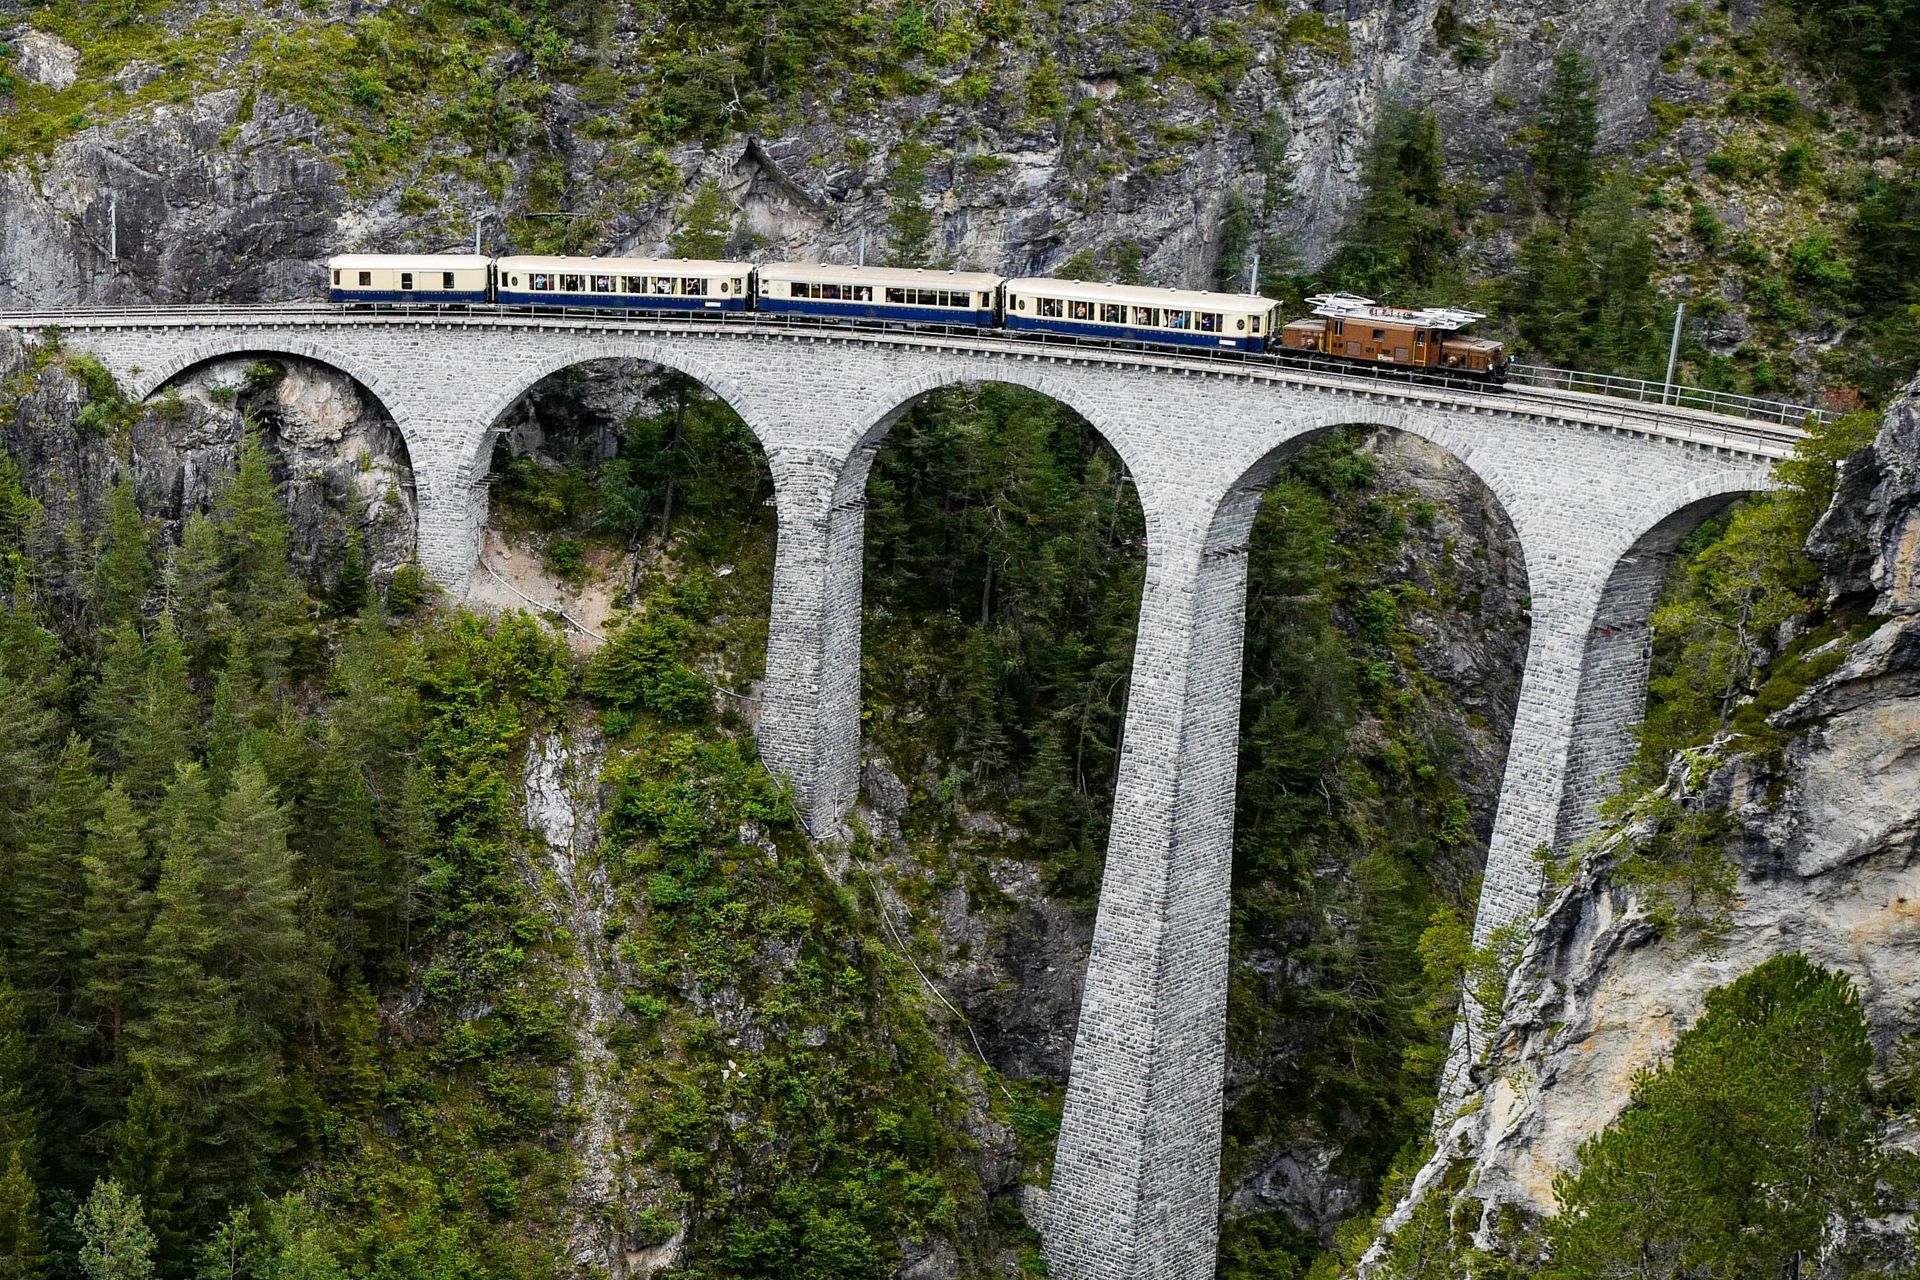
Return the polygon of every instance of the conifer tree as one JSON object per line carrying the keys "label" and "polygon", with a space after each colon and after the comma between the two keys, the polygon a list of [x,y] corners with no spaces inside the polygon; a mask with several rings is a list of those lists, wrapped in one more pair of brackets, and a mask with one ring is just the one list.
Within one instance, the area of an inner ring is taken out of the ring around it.
{"label": "conifer tree", "polygon": [[245,636],[264,683],[272,689],[288,678],[294,655],[304,637],[304,594],[291,572],[289,528],[268,452],[258,432],[250,428],[241,441],[238,470],[219,495],[214,514],[225,569],[224,596],[237,628]]}
{"label": "conifer tree", "polygon": [[231,618],[220,598],[225,578],[218,530],[211,516],[196,511],[185,519],[180,543],[171,556],[168,571],[168,603],[184,641],[193,657],[194,671],[209,676],[225,653]]}
{"label": "conifer tree", "polygon": [[1435,114],[1394,99],[1383,106],[1366,153],[1359,197],[1324,273],[1337,287],[1377,297],[1394,297],[1429,286],[1437,276],[1455,237],[1444,174],[1445,159]]}
{"label": "conifer tree", "polygon": [[84,894],[82,863],[90,825],[99,813],[102,785],[95,773],[90,742],[72,734],[59,759],[49,791],[28,818],[28,837],[14,862],[9,882],[0,889],[6,896],[5,936],[16,987],[28,1004],[40,1034],[70,1048],[72,1025],[68,1019],[73,999],[79,914]]}
{"label": "conifer tree", "polygon": [[101,1042],[108,1079],[116,1077],[124,1063],[124,1033],[140,983],[152,905],[148,887],[149,855],[140,815],[122,783],[116,780],[103,794],[99,814],[89,825],[83,861],[85,893],[79,938],[80,976],[77,1011]]}
{"label": "conifer tree", "polygon": [[208,904],[206,860],[216,821],[206,773],[198,764],[183,765],[161,806],[155,824],[162,855],[138,1017],[129,1028],[131,1062],[168,1091],[188,1132],[201,1135],[213,1131],[218,1111],[235,1094],[250,1094],[246,1048],[232,1005],[231,984],[212,970],[225,937]]}
{"label": "conifer tree", "polygon": [[132,736],[131,713],[140,700],[146,684],[147,652],[137,627],[132,621],[120,621],[107,630],[99,677],[88,696],[87,711],[102,768],[115,771],[123,765],[122,750]]}
{"label": "conifer tree", "polygon": [[890,229],[889,248],[892,265],[905,268],[927,267],[935,257],[935,217],[925,198],[927,169],[933,153],[929,145],[916,135],[903,139],[894,152],[894,166],[887,180],[889,205],[888,220]]}
{"label": "conifer tree", "polygon": [[146,525],[137,508],[131,483],[124,478],[109,492],[107,530],[97,563],[97,607],[102,620],[109,624],[139,622],[144,601],[153,588],[155,575]]}
{"label": "conifer tree", "polygon": [[163,613],[155,624],[146,648],[147,664],[138,700],[131,709],[131,730],[121,747],[122,773],[130,794],[145,807],[156,803],[174,776],[176,768],[192,754],[198,719],[198,706],[189,683],[189,656],[169,613]]}
{"label": "conifer tree", "polygon": [[311,998],[309,958],[302,922],[303,891],[299,888],[287,839],[288,821],[260,763],[244,757],[235,769],[219,802],[211,841],[208,879],[210,916],[221,933],[215,951],[217,970],[233,988],[250,1034],[265,1041],[288,1022],[288,1011]]}
{"label": "conifer tree", "polygon": [[695,259],[720,259],[726,256],[738,226],[738,214],[719,182],[710,180],[702,184],[681,214],[681,225],[669,240],[674,256]]}
{"label": "conifer tree", "polygon": [[46,1243],[42,1204],[39,1191],[29,1171],[22,1150],[15,1148],[0,1156],[0,1280],[43,1280],[50,1272],[50,1258]]}
{"label": "conifer tree", "polygon": [[115,1181],[107,1179],[97,1182],[89,1198],[76,1215],[76,1227],[82,1243],[76,1260],[85,1280],[152,1280],[155,1274],[154,1257],[156,1242],[145,1222],[139,1197],[127,1194]]}
{"label": "conifer tree", "polygon": [[41,1280],[49,1272],[42,1202],[36,1181],[41,1153],[41,1117],[34,1100],[37,1094],[35,1050],[28,1035],[23,1005],[13,988],[0,975],[0,1280]]}
{"label": "conifer tree", "polygon": [[1533,129],[1532,159],[1543,208],[1567,223],[1580,213],[1595,185],[1599,119],[1596,93],[1597,81],[1590,60],[1570,46],[1557,53]]}
{"label": "conifer tree", "polygon": [[135,1087],[115,1136],[113,1155],[109,1165],[110,1176],[143,1204],[145,1220],[155,1239],[158,1268],[162,1276],[185,1274],[189,1257],[190,1228],[184,1190],[191,1178],[187,1163],[186,1135],[179,1122],[170,1096],[149,1072]]}
{"label": "conifer tree", "polygon": [[349,535],[340,571],[328,596],[327,613],[334,617],[356,617],[365,606],[371,593],[371,578],[363,556],[360,536],[357,531]]}
{"label": "conifer tree", "polygon": [[333,964],[342,967],[357,967],[369,944],[371,931],[383,923],[392,905],[392,875],[387,866],[388,853],[375,825],[375,799],[358,762],[337,725],[330,727],[319,748],[317,766],[300,821],[308,880],[322,897],[324,909],[316,914],[334,930]]}

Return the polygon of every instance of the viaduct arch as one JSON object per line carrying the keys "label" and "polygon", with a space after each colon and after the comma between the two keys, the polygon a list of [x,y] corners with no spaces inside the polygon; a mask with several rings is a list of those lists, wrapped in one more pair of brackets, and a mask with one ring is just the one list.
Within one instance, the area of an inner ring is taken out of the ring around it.
{"label": "viaduct arch", "polygon": [[843,333],[654,320],[350,315],[331,310],[246,312],[180,310],[0,318],[16,328],[61,323],[70,346],[91,352],[141,397],[190,364],[245,351],[305,356],[348,372],[381,399],[405,436],[415,464],[422,566],[456,590],[473,568],[484,509],[484,450],[505,407],[547,373],[590,359],[635,357],[686,372],[729,401],[761,442],[774,477],[779,534],[760,747],[771,768],[788,775],[816,833],[832,833],[852,805],[859,775],[860,577],[866,479],[877,444],[916,399],[953,382],[1009,382],[1042,392],[1080,413],[1113,446],[1133,476],[1148,525],[1148,559],[1106,864],[1044,1234],[1052,1274],[1074,1280],[1206,1280],[1214,1269],[1224,1067],[1227,930],[1248,535],[1261,493],[1279,465],[1308,438],[1345,423],[1395,428],[1434,442],[1473,469],[1509,514],[1523,549],[1532,598],[1532,630],[1475,934],[1529,918],[1538,897],[1533,851],[1584,832],[1646,692],[1649,613],[1666,565],[1687,531],[1734,498],[1767,486],[1770,463],[1790,450],[1794,433],[1711,415],[1561,394],[1448,390],[1162,354],[1044,348],[991,336]]}

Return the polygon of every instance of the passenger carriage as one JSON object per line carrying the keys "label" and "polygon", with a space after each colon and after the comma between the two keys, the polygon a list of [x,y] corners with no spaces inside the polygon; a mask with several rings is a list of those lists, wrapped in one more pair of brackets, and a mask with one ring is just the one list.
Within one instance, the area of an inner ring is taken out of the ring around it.
{"label": "passenger carriage", "polygon": [[990,327],[995,324],[995,309],[1001,277],[983,273],[814,264],[764,263],[757,270],[757,309],[768,313],[916,323],[957,324]]}
{"label": "passenger carriage", "polygon": [[329,300],[336,303],[487,303],[492,260],[482,255],[410,255],[346,254],[328,258],[326,265],[329,275]]}
{"label": "passenger carriage", "polygon": [[553,256],[516,256],[497,259],[495,294],[501,304],[710,312],[741,311],[749,306],[752,263],[689,259],[603,258]]}
{"label": "passenger carriage", "polygon": [[1277,303],[1259,296],[1125,286],[1108,283],[1030,278],[1006,281],[1004,292],[1005,326],[1011,330],[1114,339],[1152,344],[1262,352],[1278,321]]}

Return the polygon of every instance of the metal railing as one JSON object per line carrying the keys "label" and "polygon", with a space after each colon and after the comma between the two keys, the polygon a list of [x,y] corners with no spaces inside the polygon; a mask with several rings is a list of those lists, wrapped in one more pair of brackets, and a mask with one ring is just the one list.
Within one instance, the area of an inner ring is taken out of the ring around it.
{"label": "metal railing", "polygon": [[147,305],[0,311],[0,327],[58,328],[64,321],[166,326],[201,317],[221,323],[253,322],[334,325],[362,320],[442,325],[528,322],[672,332],[724,331],[741,335],[806,336],[912,344],[957,341],[972,349],[1006,353],[1021,358],[1096,357],[1148,367],[1304,377],[1335,386],[1403,394],[1450,392],[1483,397],[1522,396],[1584,411],[1577,415],[1623,429],[1648,429],[1699,442],[1733,447],[1758,445],[1774,456],[1800,437],[1806,419],[1829,420],[1831,412],[1785,403],[1578,371],[1509,363],[1505,383],[1440,370],[1366,364],[1299,352],[1256,353],[1198,347],[1174,347],[1120,340],[983,329],[973,325],[903,324],[740,311],[704,312],[530,305],[295,302],[291,303]]}
{"label": "metal railing", "polygon": [[1788,402],[1756,398],[1682,385],[1540,366],[1514,363],[1507,365],[1507,382],[1542,389],[1633,400],[1638,402],[1685,408],[1799,428],[1810,420],[1822,424],[1832,421],[1837,415],[1831,411]]}

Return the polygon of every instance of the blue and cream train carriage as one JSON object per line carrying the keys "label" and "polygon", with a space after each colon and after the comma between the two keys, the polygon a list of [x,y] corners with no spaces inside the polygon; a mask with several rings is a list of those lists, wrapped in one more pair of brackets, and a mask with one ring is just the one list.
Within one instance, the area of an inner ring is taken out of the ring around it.
{"label": "blue and cream train carriage", "polygon": [[[985,273],[833,265],[684,259],[521,256],[352,254],[329,259],[329,299],[335,303],[472,304],[710,314],[747,311],[806,317],[828,322],[955,326],[1008,331],[1041,337],[1269,354],[1421,369],[1445,364],[1444,374],[1503,381],[1506,355],[1499,342],[1458,336],[1455,330],[1483,316],[1449,308],[1407,312],[1345,295],[1316,296],[1313,319],[1283,326],[1276,302],[1254,295],[1162,289],[1046,278],[1009,279]],[[1357,317],[1373,327],[1374,344],[1329,339]],[[1412,337],[1397,346],[1381,334],[1410,324]],[[1444,330],[1446,343],[1421,341]]]}

